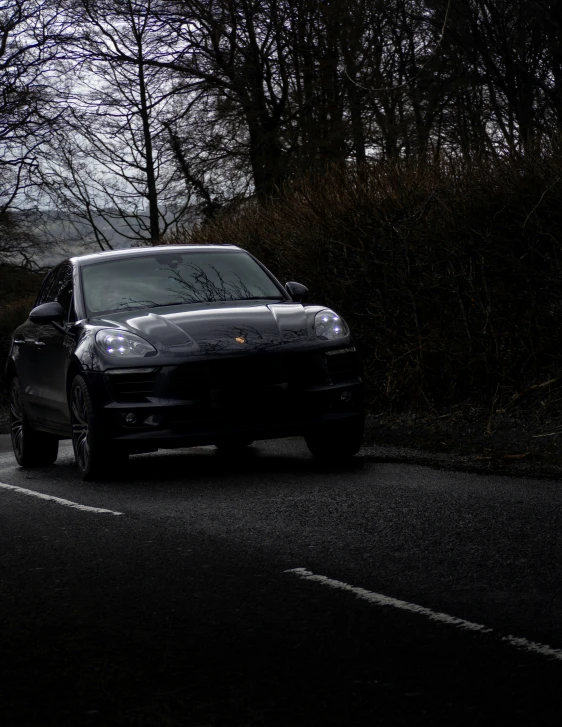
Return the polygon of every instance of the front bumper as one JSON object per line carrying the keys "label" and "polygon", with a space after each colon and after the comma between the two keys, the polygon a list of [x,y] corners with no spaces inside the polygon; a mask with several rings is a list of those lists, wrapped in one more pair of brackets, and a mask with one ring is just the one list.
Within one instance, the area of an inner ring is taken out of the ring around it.
{"label": "front bumper", "polygon": [[286,367],[263,366],[242,376],[234,363],[230,368],[237,373],[233,378],[208,376],[213,362],[201,362],[199,379],[195,369],[186,377],[181,367],[165,367],[133,373],[118,369],[104,373],[92,372],[87,373],[88,384],[108,438],[121,444],[132,452],[152,449],[210,444],[233,435],[251,439],[263,439],[304,434],[320,425],[363,416],[363,383],[356,357],[347,367],[342,357],[338,357],[337,366],[325,364],[325,357],[319,354],[312,359],[309,355],[304,370]]}

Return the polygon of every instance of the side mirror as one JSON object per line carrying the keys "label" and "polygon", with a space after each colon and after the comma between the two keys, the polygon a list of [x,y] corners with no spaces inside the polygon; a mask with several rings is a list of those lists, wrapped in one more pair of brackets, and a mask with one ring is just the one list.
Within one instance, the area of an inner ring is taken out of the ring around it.
{"label": "side mirror", "polygon": [[303,285],[297,282],[291,281],[286,283],[285,288],[291,297],[295,302],[300,302],[307,296],[309,292],[307,288]]}
{"label": "side mirror", "polygon": [[29,313],[29,319],[34,323],[41,325],[52,323],[62,323],[64,319],[65,313],[63,307],[57,302],[47,302],[36,307]]}

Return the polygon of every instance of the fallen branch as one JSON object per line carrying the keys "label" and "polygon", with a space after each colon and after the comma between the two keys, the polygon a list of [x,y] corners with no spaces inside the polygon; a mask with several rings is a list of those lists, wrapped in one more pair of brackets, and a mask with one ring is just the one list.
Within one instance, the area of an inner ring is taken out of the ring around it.
{"label": "fallen branch", "polygon": [[562,374],[540,384],[536,384],[531,386],[524,390],[515,394],[505,407],[505,411],[510,407],[526,394],[532,391],[544,388],[553,384],[561,380],[562,378]]}

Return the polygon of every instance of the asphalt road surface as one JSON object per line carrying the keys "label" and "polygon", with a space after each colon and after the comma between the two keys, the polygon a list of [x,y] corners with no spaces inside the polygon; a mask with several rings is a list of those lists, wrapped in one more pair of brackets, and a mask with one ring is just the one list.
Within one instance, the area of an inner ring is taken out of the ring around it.
{"label": "asphalt road surface", "polygon": [[315,464],[298,438],[259,443],[242,455],[226,458],[210,447],[132,457],[126,475],[116,478],[109,460],[104,483],[82,483],[77,477],[68,443],[63,443],[57,465],[26,472],[17,467],[3,437],[0,458],[0,625],[0,724],[4,727],[167,726],[204,727],[347,727],[371,725],[560,725],[562,718],[562,601],[560,521],[562,490],[558,482],[444,472],[424,467],[375,463],[365,453],[337,472]]}

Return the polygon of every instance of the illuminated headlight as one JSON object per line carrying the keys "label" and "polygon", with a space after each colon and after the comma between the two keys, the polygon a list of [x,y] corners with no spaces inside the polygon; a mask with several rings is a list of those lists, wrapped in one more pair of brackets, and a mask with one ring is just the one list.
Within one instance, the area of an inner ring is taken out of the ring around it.
{"label": "illuminated headlight", "polygon": [[150,344],[139,336],[130,332],[111,330],[103,330],[96,333],[96,341],[105,354],[112,356],[145,356],[150,353],[156,353],[156,349]]}
{"label": "illuminated headlight", "polygon": [[324,340],[335,340],[345,337],[349,332],[347,325],[334,311],[326,309],[317,313],[315,317],[315,329],[317,337]]}

